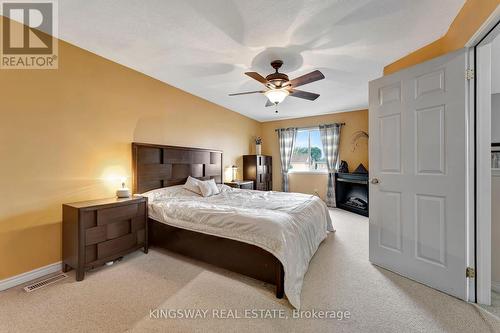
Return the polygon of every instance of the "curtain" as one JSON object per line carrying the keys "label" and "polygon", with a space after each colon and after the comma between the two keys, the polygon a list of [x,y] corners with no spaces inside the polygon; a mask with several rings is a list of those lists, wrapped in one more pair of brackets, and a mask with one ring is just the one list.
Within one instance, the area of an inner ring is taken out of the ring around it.
{"label": "curtain", "polygon": [[334,176],[337,171],[340,159],[339,158],[339,149],[341,124],[329,124],[327,125],[319,125],[320,133],[323,146],[323,151],[325,155],[328,171],[328,178],[327,193],[326,202],[327,206],[332,207],[336,207],[335,186],[335,181]]}
{"label": "curtain", "polygon": [[289,192],[289,181],[288,174],[297,132],[297,128],[286,128],[284,129],[278,129],[276,130],[278,134],[280,154],[281,165],[282,185],[282,192]]}

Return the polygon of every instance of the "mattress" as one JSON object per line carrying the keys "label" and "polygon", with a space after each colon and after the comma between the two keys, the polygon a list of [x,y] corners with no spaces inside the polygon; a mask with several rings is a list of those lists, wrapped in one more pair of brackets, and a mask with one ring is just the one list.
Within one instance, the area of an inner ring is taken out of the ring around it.
{"label": "mattress", "polygon": [[300,308],[300,297],[304,276],[307,271],[310,261],[320,244],[327,236],[328,232],[334,231],[328,209],[324,202],[316,196],[296,193],[270,192],[235,189],[220,184],[221,193],[208,197],[204,197],[177,186],[154,190],[143,194],[148,197],[149,217],[157,221],[176,227],[248,243],[259,247],[271,253],[282,263],[284,270],[284,291],[290,303],[296,308]]}

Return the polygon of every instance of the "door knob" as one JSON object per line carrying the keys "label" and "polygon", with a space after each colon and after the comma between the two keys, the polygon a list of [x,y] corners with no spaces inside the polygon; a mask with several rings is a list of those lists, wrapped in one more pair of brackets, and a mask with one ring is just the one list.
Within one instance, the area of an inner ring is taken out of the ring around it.
{"label": "door knob", "polygon": [[379,179],[376,178],[372,178],[371,183],[374,184],[379,184],[380,183]]}

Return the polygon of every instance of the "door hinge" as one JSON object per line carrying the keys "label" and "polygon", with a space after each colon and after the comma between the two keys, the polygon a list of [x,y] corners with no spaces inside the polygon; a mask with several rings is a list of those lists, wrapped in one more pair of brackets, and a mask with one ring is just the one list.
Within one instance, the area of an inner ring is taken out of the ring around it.
{"label": "door hinge", "polygon": [[466,80],[470,80],[475,78],[475,73],[474,69],[466,69],[465,74],[465,78]]}
{"label": "door hinge", "polygon": [[471,267],[467,267],[466,270],[466,277],[469,278],[475,278],[475,269]]}

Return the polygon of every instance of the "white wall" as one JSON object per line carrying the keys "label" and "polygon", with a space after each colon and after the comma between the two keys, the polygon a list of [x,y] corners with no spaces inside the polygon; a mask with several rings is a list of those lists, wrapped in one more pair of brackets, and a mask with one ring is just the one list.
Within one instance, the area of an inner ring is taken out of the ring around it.
{"label": "white wall", "polygon": [[492,127],[491,136],[492,142],[500,142],[500,37],[498,36],[491,42],[491,58],[492,62],[491,66],[492,74],[491,72],[492,90],[492,100],[491,117],[492,115],[491,123]]}
{"label": "white wall", "polygon": [[494,142],[500,142],[500,93],[497,93],[492,95],[491,113],[491,141]]}
{"label": "white wall", "polygon": [[492,276],[492,284],[500,284],[500,258],[498,255],[500,252],[500,185],[500,175],[492,174],[492,209],[491,240],[491,249],[492,253],[491,257],[492,261],[492,270],[491,268]]}
{"label": "white wall", "polygon": [[[494,171],[492,173],[492,206],[492,212],[491,217],[492,221],[491,226],[491,251],[492,267],[491,271],[492,275],[492,285],[497,287],[500,286],[500,258],[498,255],[500,252],[500,174]],[[492,43],[492,78],[492,93],[491,116],[491,138],[492,142],[500,142],[500,38],[497,36]]]}
{"label": "white wall", "polygon": [[492,44],[492,94],[496,94],[500,93],[500,37],[497,36],[493,41]]}

